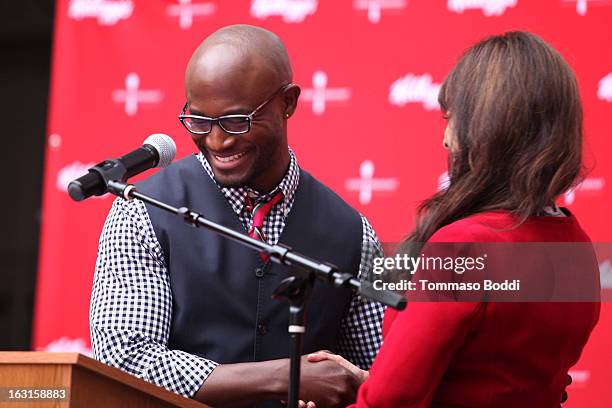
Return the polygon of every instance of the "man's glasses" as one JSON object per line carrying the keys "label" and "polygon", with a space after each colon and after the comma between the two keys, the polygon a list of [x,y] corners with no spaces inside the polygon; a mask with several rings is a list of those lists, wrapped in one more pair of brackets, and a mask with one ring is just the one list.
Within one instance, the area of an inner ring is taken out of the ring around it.
{"label": "man's glasses", "polygon": [[178,118],[187,130],[194,134],[203,135],[211,133],[213,124],[217,123],[221,129],[230,134],[244,134],[249,132],[251,128],[251,124],[254,116],[279,94],[287,89],[292,84],[286,84],[280,88],[269,98],[259,105],[249,114],[233,114],[220,116],[215,118],[197,115],[186,114],[188,106],[188,102],[184,106],[181,113]]}

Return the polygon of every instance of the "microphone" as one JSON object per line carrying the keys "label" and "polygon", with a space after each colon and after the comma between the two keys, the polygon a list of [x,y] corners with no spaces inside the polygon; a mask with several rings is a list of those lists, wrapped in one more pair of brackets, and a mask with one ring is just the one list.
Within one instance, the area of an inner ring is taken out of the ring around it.
{"label": "microphone", "polygon": [[165,167],[171,163],[176,153],[176,145],[172,138],[164,134],[159,133],[150,135],[139,148],[117,159],[106,160],[89,169],[88,173],[70,182],[67,191],[71,198],[76,201],[81,201],[93,195],[98,196],[108,192],[108,181],[125,181],[131,177],[154,167]]}

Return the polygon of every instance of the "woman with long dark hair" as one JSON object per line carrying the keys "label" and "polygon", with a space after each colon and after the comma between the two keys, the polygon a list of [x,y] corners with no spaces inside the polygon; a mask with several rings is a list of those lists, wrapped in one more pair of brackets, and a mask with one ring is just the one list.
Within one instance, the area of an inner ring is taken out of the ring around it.
{"label": "woman with long dark hair", "polygon": [[[445,80],[439,95],[439,103],[448,122],[443,142],[449,153],[449,185],[422,204],[417,211],[416,226],[407,239],[408,243],[470,242],[492,242],[589,243],[589,238],[569,211],[555,206],[556,199],[578,182],[582,171],[582,109],[575,77],[563,58],[540,38],[526,32],[511,32],[483,40],[467,50]],[[383,345],[369,373],[357,369],[338,356],[322,352],[309,356],[310,360],[333,359],[352,369],[365,380],[359,390],[356,407],[396,408],[407,407],[558,407],[567,384],[568,369],[576,363],[599,317],[599,302],[409,302],[409,306],[400,314],[388,309],[385,317]],[[591,256],[583,265],[579,275],[593,287],[599,287],[597,261]]]}

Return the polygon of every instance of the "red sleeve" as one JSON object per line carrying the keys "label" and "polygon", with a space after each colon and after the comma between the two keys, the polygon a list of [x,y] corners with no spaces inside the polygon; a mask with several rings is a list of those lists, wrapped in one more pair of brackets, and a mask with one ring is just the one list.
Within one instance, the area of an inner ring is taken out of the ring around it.
{"label": "red sleeve", "polygon": [[429,303],[410,303],[406,310],[397,315],[372,366],[369,379],[359,388],[357,403],[352,408],[366,408],[429,407],[439,383],[454,353],[464,341],[472,326],[486,306],[482,303],[451,303],[447,302]]}
{"label": "red sleeve", "polygon": [[[385,335],[383,344],[370,371],[370,377],[359,389],[357,401],[351,408],[422,408],[429,407],[441,380],[454,354],[464,342],[466,337],[478,322],[486,307],[486,303],[472,302],[410,302],[404,311],[399,313],[389,310],[389,316],[385,316]],[[429,242],[467,241],[469,233],[465,230],[457,235],[453,230],[446,233],[437,232]]]}

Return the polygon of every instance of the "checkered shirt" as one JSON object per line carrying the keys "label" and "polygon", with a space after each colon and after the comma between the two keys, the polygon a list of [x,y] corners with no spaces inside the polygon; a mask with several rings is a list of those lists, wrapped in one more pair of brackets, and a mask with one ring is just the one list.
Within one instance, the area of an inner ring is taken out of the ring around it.
{"label": "checkered shirt", "polygon": [[[95,358],[184,396],[192,398],[219,363],[179,350],[169,350],[168,345],[172,315],[172,294],[168,272],[162,249],[156,237],[144,203],[138,200],[127,201],[119,198],[114,201],[107,218],[100,238],[92,292],[90,315],[90,327],[93,353]],[[337,352],[363,369],[369,368],[381,344],[381,325],[384,308],[381,304],[369,301],[356,294],[352,298],[341,323],[337,346]],[[272,192],[264,195],[246,187],[235,188],[219,187],[248,232],[252,222],[252,215],[244,203],[248,193],[254,203],[270,199],[279,191],[283,191],[284,199],[275,205],[266,218],[264,234],[270,244],[276,244],[284,227],[286,218],[291,210],[299,180],[299,168],[294,154],[290,150],[290,166],[284,178]],[[362,279],[370,277],[374,257],[382,256],[382,250],[373,228],[362,215],[363,235],[359,275]],[[212,169],[202,153],[197,156],[210,178],[214,179]]]}

